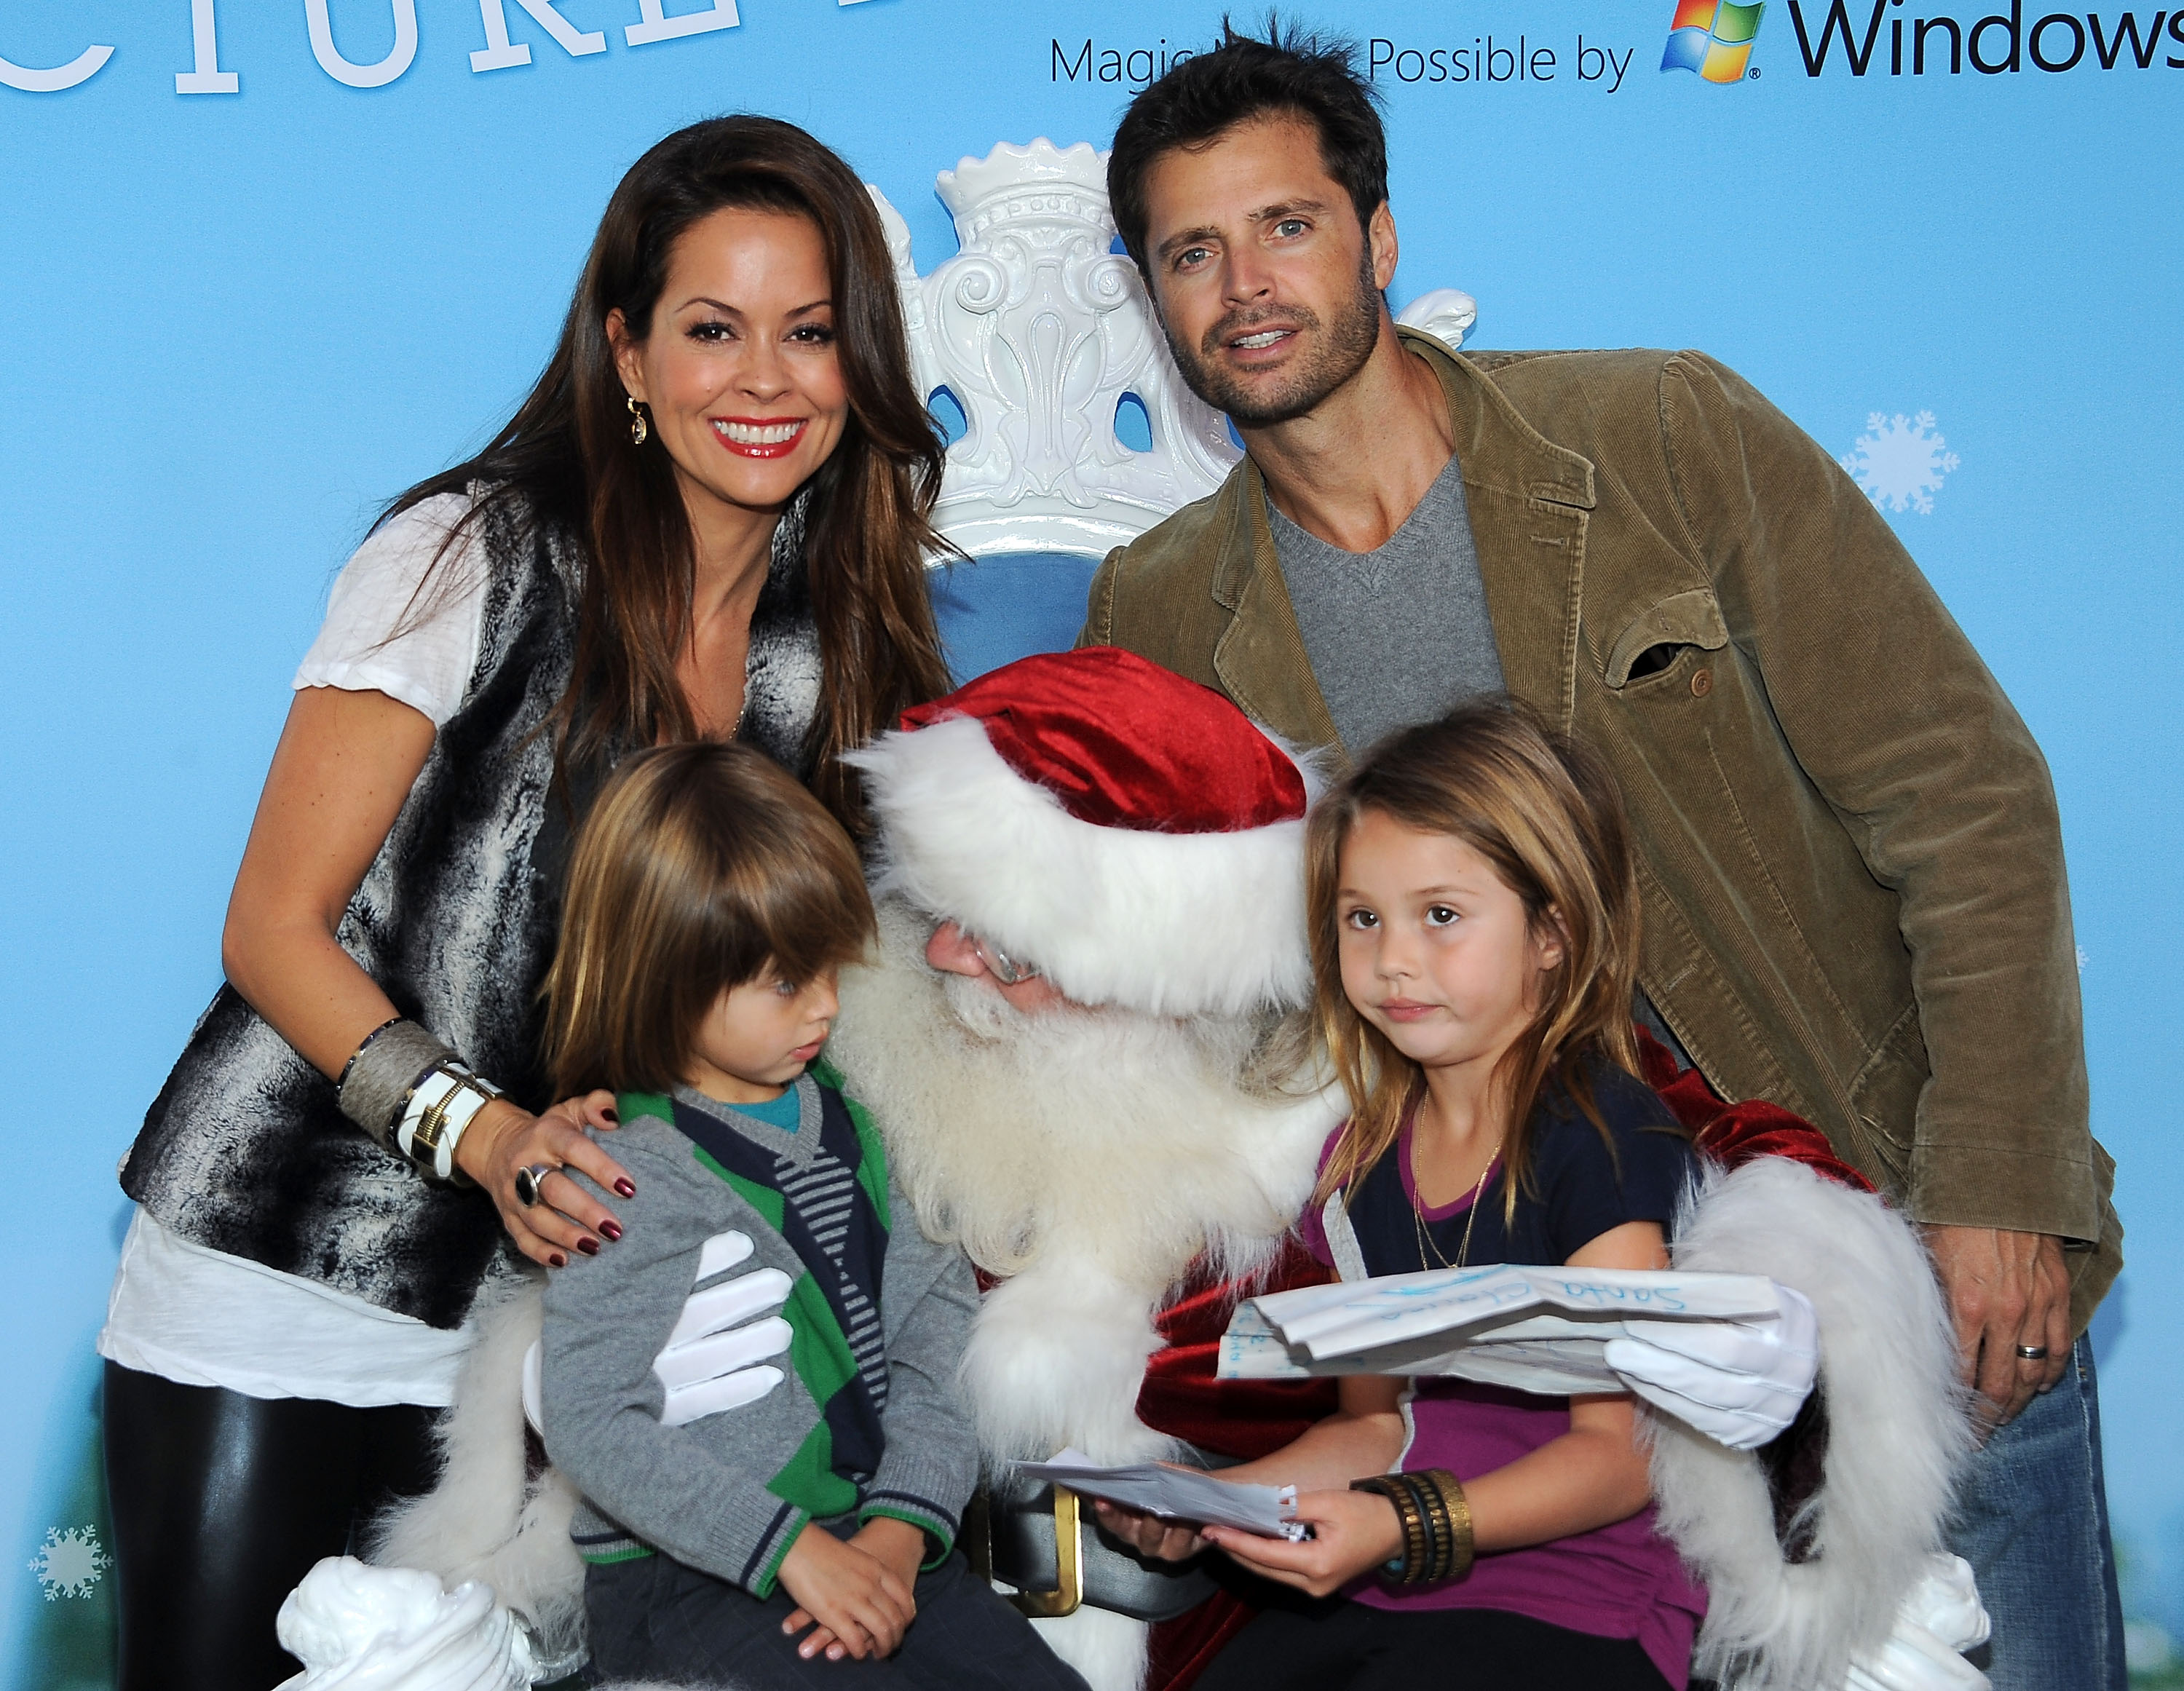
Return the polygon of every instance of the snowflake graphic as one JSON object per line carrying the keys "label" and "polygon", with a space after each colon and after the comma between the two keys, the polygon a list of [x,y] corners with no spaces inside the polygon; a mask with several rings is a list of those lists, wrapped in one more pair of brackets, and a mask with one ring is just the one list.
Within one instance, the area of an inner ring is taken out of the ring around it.
{"label": "snowflake graphic", "polygon": [[92,1527],[78,1528],[50,1528],[37,1555],[28,1565],[37,1577],[48,1602],[58,1597],[87,1598],[111,1561]]}
{"label": "snowflake graphic", "polygon": [[1910,419],[1899,413],[1891,419],[1876,411],[1869,415],[1866,432],[1839,462],[1877,504],[1899,513],[1909,507],[1923,515],[1932,512],[1934,493],[1940,489],[1947,475],[1959,467],[1959,456],[1947,450],[1944,437],[1932,431],[1936,419],[1931,411],[1921,411]]}

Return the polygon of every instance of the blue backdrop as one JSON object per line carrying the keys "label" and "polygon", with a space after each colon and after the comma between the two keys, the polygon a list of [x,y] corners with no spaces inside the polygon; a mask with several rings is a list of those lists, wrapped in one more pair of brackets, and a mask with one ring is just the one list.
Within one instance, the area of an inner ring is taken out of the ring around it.
{"label": "blue backdrop", "polygon": [[[1,1657],[26,1687],[102,1683],[101,1505],[89,1477],[96,1332],[125,1215],[113,1167],[218,975],[217,926],[260,779],[332,574],[381,502],[482,440],[542,364],[604,197],[627,164],[668,128],[727,108],[760,109],[804,124],[840,148],[910,219],[924,270],[954,248],[933,175],[1000,140],[1106,141],[1131,88],[1216,27],[1217,8],[961,0],[6,0],[0,10],[0,628],[5,635],[0,1093],[12,1101],[0,1487]],[[2162,1056],[2180,1014],[2178,741],[2171,710],[2184,414],[2171,333],[2183,305],[2176,189],[2184,151],[2184,15],[2109,10],[2045,17],[1936,0],[1771,0],[1758,12],[1702,0],[1322,0],[1311,17],[1361,38],[1387,97],[1402,261],[1394,298],[1451,284],[1477,295],[1479,346],[1701,346],[1737,366],[1861,476],[2031,722],[2054,766],[2069,839],[2098,1134],[2117,1156],[2131,1266],[2098,1324],[2111,1490],[2142,1667],[2184,1631],[2184,1471],[2170,1454],[2183,1327],[2170,1299],[2184,1262],[2184,1149],[2170,1124]],[[1680,38],[1706,72],[1660,66],[1674,24],[1711,32]]]}

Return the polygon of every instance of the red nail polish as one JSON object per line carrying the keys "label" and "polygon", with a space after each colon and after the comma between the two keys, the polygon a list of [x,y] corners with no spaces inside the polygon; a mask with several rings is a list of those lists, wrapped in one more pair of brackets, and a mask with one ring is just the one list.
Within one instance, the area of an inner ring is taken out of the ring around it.
{"label": "red nail polish", "polygon": [[625,1177],[617,1179],[615,1182],[615,1190],[625,1199],[635,1197],[635,1188],[633,1183]]}
{"label": "red nail polish", "polygon": [[588,1237],[580,1238],[577,1243],[577,1249],[588,1255],[596,1255],[599,1249],[598,1241]]}
{"label": "red nail polish", "polygon": [[560,1252],[549,1254],[549,1260],[551,1265],[558,1269],[566,1266],[566,1257]]}
{"label": "red nail polish", "polygon": [[619,1224],[610,1219],[599,1224],[599,1231],[610,1241],[618,1241],[622,1236],[622,1230]]}
{"label": "red nail polish", "polygon": [[600,1112],[603,1118],[610,1122],[619,1123],[618,1111],[611,1108],[602,1109]]}

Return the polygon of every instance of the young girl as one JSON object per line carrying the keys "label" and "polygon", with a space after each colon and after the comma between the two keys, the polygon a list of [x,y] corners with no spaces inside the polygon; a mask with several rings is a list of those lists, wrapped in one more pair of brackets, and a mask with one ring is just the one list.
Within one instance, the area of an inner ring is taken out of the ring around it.
{"label": "young girl", "polygon": [[[579,1257],[548,1284],[541,1404],[549,1455],[584,1494],[571,1533],[588,1565],[586,1601],[594,1665],[604,1675],[762,1688],[827,1685],[1083,1688],[952,1548],[977,1474],[974,1436],[955,1383],[977,1296],[966,1258],[926,1239],[889,1182],[883,1148],[869,1120],[815,1064],[836,1010],[835,970],[862,952],[874,924],[855,849],[816,798],[762,754],[734,743],[694,743],[633,755],[604,790],[576,843],[559,952],[548,977],[549,1043],[558,1085],[617,1091],[616,1154],[638,1190],[617,1204],[625,1232],[612,1250]],[[738,1389],[693,1415],[656,1368],[694,1293],[716,1290],[752,1317],[721,1340],[741,1349]]]}
{"label": "young girl", "polygon": [[[1353,1114],[1329,1140],[1304,1231],[1345,1279],[1501,1262],[1638,1269],[1665,1267],[1664,1232],[1691,1168],[1691,1152],[1663,1103],[1635,1076],[1630,1011],[1638,933],[1635,874],[1613,782],[1595,759],[1506,706],[1478,705],[1385,741],[1312,811],[1307,838],[1308,909],[1319,1011]],[[1346,1378],[1338,1413],[1284,1450],[1223,1477],[1299,1483],[1317,1538],[1297,1545],[1214,1527],[1203,1534],[1245,1566],[1317,1598],[1341,1592],[1348,1601],[1265,1610],[1199,1680],[1201,1691],[1270,1688],[1682,1688],[1704,1599],[1652,1526],[1647,1474],[1628,1396],[1545,1399],[1450,1379]],[[1102,1512],[1145,1547],[1173,1555],[1193,1547],[1178,1532],[1157,1546],[1138,1523]]]}

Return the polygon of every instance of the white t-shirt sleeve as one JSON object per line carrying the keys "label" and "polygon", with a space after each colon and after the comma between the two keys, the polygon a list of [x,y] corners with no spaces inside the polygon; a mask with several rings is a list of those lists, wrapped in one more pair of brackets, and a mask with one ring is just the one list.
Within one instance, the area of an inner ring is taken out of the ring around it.
{"label": "white t-shirt sleeve", "polygon": [[293,687],[380,691],[424,714],[437,728],[454,714],[466,693],[476,659],[488,582],[485,559],[474,530],[465,534],[421,598],[418,591],[450,531],[471,504],[465,496],[446,493],[403,512],[366,539],[347,563],[333,587],[324,625],[294,676]]}

